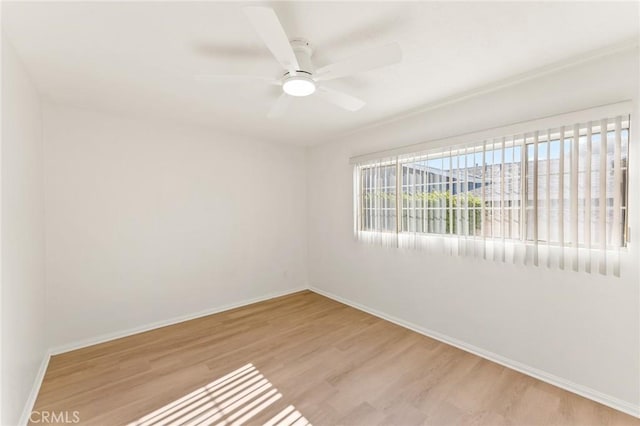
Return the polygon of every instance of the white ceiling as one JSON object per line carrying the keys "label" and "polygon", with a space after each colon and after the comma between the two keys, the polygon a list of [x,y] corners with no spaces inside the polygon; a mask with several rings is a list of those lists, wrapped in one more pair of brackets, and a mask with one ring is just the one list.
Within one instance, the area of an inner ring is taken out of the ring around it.
{"label": "white ceiling", "polygon": [[282,89],[256,81],[238,85],[197,81],[192,76],[202,73],[261,73],[278,77],[282,71],[249,24],[240,8],[246,3],[166,2],[44,2],[3,3],[3,26],[42,94],[55,102],[142,117],[154,117],[221,128],[256,137],[304,145],[327,141],[338,135],[461,92],[538,67],[639,36],[638,3],[482,2],[460,3],[436,2],[330,2],[271,2],[290,38],[305,37],[315,46],[314,61],[317,67],[358,53],[360,49],[399,41],[405,58],[401,64],[326,83],[361,98],[368,104],[356,113],[343,111],[312,96],[296,99],[285,119],[269,120],[265,115]]}

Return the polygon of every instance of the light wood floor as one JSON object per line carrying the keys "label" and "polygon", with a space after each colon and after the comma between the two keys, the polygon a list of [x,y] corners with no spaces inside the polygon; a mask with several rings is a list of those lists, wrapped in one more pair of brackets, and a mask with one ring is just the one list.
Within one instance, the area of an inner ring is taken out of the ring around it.
{"label": "light wood floor", "polygon": [[40,412],[78,412],[81,424],[110,425],[238,424],[301,425],[483,425],[608,425],[640,424],[640,420],[385,321],[311,292],[306,291],[55,356],[51,360],[34,409]]}

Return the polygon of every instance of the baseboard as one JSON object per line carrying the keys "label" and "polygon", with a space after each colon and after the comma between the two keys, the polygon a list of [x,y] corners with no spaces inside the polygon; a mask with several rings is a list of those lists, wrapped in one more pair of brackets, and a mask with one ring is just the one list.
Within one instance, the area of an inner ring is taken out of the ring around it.
{"label": "baseboard", "polygon": [[458,348],[522,373],[607,406],[635,417],[640,417],[640,406],[611,396],[582,385],[572,382],[563,378],[502,356],[435,331],[428,329],[344,298],[310,285],[309,290],[321,295],[383,319],[418,333]]}
{"label": "baseboard", "polygon": [[42,360],[37,374],[34,381],[31,391],[25,404],[23,410],[22,414],[19,421],[19,425],[27,425],[30,417],[46,372],[51,355],[48,350],[44,355]]}
{"label": "baseboard", "polygon": [[218,307],[202,311],[152,323],[116,332],[109,333],[59,346],[50,349],[50,355],[56,355],[121,338],[186,321],[218,313],[275,298],[299,292],[308,289],[307,287],[298,287],[300,288],[291,289],[284,291],[271,293],[263,296],[245,300],[239,302]]}

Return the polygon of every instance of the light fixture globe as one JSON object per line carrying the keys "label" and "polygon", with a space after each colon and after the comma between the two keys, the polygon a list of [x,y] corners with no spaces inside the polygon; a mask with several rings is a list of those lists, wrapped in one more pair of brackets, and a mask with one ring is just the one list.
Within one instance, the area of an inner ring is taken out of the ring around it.
{"label": "light fixture globe", "polygon": [[306,76],[296,75],[286,78],[283,83],[282,86],[284,92],[289,95],[298,97],[302,97],[310,95],[314,93],[316,89],[316,85],[313,79]]}

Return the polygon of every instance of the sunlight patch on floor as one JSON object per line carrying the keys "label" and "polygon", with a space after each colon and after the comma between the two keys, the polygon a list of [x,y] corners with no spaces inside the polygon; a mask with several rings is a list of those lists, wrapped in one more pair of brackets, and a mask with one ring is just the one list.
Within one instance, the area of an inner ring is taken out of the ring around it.
{"label": "sunlight patch on floor", "polygon": [[[129,426],[166,426],[179,424],[187,426],[206,425],[231,426],[241,426],[282,398],[282,394],[250,363],[180,398],[129,424]],[[290,404],[264,424],[268,426],[311,426],[308,420]]]}
{"label": "sunlight patch on floor", "polygon": [[284,409],[267,422],[265,422],[263,426],[311,426],[311,423],[298,411],[291,405],[290,405]]}

